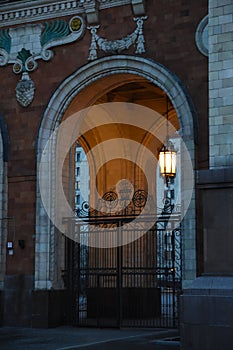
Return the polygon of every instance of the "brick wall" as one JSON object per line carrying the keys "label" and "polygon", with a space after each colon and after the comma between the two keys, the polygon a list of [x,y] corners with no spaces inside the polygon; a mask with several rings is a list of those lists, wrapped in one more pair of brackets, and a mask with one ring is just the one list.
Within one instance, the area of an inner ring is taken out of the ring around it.
{"label": "brick wall", "polygon": [[[35,97],[31,105],[26,108],[20,107],[15,98],[15,88],[19,78],[12,71],[12,66],[1,67],[0,96],[0,109],[8,125],[11,148],[10,149],[9,174],[9,216],[16,217],[16,239],[26,239],[26,246],[24,250],[16,246],[14,259],[7,258],[7,270],[10,275],[23,270],[27,273],[33,273],[34,265],[34,255],[33,251],[35,227],[36,167],[36,142],[38,130],[43,113],[53,93],[64,79],[80,67],[88,62],[89,49],[91,37],[88,29],[81,41],[54,48],[55,57],[49,62],[38,61],[38,69],[30,75],[36,85]],[[198,167],[205,168],[208,164],[208,129],[207,106],[207,59],[198,50],[195,44],[195,33],[198,23],[207,13],[207,1],[159,1],[147,0],[147,13],[148,17],[144,25],[146,52],[143,56],[154,60],[164,65],[179,77],[193,100],[198,113],[199,121],[198,138],[199,142],[197,146],[198,154]],[[98,34],[111,40],[125,36],[131,33],[135,28],[131,6],[124,6],[100,11],[100,27]],[[134,48],[130,48],[125,54],[134,54]],[[105,54],[99,51],[97,56],[101,57]]]}

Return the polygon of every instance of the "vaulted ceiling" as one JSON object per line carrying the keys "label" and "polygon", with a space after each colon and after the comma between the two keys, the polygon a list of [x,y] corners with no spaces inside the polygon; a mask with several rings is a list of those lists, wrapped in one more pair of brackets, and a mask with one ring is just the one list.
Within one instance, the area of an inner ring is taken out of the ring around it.
{"label": "vaulted ceiling", "polygon": [[[139,104],[150,108],[154,110],[164,116],[166,116],[167,112],[167,96],[165,92],[160,88],[151,83],[146,80],[142,80],[139,82],[133,82],[122,85],[108,92],[99,98],[95,103],[118,102],[129,102]],[[177,130],[179,129],[179,124],[176,112],[172,104],[168,98],[168,113],[169,121],[174,125]]]}

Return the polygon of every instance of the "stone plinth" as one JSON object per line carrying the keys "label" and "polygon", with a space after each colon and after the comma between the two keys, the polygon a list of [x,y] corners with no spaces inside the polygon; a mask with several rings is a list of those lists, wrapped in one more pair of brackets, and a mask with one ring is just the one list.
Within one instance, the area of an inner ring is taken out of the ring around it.
{"label": "stone plinth", "polygon": [[182,343],[181,349],[186,350],[208,350],[231,349],[233,341],[233,277],[205,276],[196,279],[189,287],[185,289],[181,299],[181,337]]}

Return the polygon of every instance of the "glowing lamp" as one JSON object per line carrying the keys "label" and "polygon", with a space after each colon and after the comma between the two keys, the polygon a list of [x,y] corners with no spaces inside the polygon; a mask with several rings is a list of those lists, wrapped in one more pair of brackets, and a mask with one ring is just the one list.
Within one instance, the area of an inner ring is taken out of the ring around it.
{"label": "glowing lamp", "polygon": [[176,166],[177,154],[172,143],[173,142],[169,142],[167,148],[164,144],[159,153],[159,158],[160,172],[161,176],[166,177],[175,177],[176,175]]}

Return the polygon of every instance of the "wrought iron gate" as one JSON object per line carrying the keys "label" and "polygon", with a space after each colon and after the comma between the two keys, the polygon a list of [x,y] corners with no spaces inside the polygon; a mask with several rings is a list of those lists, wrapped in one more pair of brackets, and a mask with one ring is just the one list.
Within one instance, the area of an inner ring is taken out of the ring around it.
{"label": "wrought iron gate", "polygon": [[[134,220],[145,199],[144,191],[135,191],[131,205],[127,207],[127,214],[124,210],[124,215],[110,214],[104,216],[90,210],[86,202],[78,212],[78,218],[72,221],[79,243],[72,242],[71,250],[70,281],[73,297],[73,315],[75,324],[81,326],[114,327],[177,327],[179,322],[179,296],[181,291],[182,271],[182,236],[179,222],[180,218],[179,213],[167,203],[165,209],[156,221],[149,215],[142,215],[136,225]],[[155,221],[148,231],[138,239],[126,245],[120,245],[108,248],[97,248],[88,246],[88,241],[90,226],[96,234],[104,226],[106,236],[110,230],[114,230],[119,238],[122,234],[122,230],[127,222],[127,235],[140,235],[147,221]],[[105,194],[110,203],[116,200],[114,193]]]}

